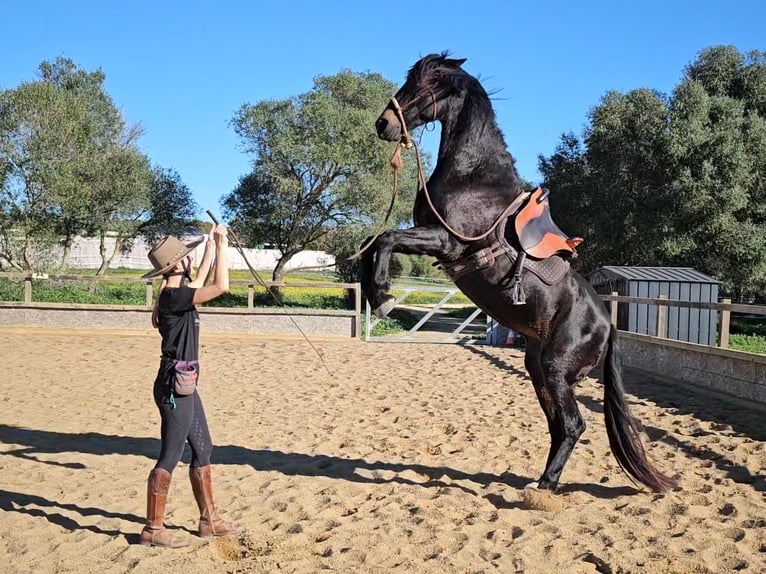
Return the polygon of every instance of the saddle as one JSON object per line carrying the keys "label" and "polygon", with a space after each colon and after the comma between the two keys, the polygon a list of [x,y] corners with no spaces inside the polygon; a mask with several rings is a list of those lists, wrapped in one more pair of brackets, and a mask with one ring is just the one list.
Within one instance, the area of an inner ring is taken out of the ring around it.
{"label": "saddle", "polygon": [[531,195],[526,203],[516,215],[514,225],[516,233],[522,252],[539,259],[545,259],[560,252],[568,254],[572,257],[576,257],[575,247],[583,242],[583,238],[570,238],[553,222],[548,201],[549,189],[538,187]]}
{"label": "saddle", "polygon": [[532,192],[527,192],[527,200],[518,211],[496,227],[494,243],[453,262],[438,262],[453,281],[467,274],[493,266],[499,258],[506,258],[510,263],[511,270],[507,280],[503,281],[503,286],[511,289],[512,303],[520,306],[526,302],[521,280],[522,271],[526,269],[533,273],[548,285],[553,285],[562,279],[569,269],[569,259],[577,256],[575,249],[583,240],[582,238],[570,238],[553,222],[548,201],[549,190],[539,187]]}

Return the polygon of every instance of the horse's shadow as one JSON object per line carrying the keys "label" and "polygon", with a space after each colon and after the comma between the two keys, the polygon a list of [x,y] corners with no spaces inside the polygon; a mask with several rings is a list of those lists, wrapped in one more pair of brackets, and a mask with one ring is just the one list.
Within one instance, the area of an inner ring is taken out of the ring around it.
{"label": "horse's shadow", "polygon": [[[705,395],[699,390],[682,385],[669,385],[667,381],[660,380],[642,371],[626,368],[624,372],[624,388],[639,401],[648,400],[679,415],[690,416],[712,423],[722,428],[730,428],[733,433],[746,436],[759,441],[766,441],[766,431],[762,425],[763,410],[746,404],[732,397]],[[683,440],[663,429],[641,422],[649,440],[664,442],[693,458],[711,461],[730,478],[738,483],[753,484],[756,490],[766,490],[766,481],[759,481],[760,476],[741,464],[735,462],[725,453],[716,451],[714,444],[699,446],[690,441]],[[530,380],[525,372],[501,359],[491,352],[474,345],[464,345],[461,347],[483,357],[493,365],[514,375]],[[600,498],[627,494],[617,489],[607,488],[597,484],[581,484],[567,483],[560,488],[561,492],[579,490]],[[584,395],[578,395],[579,402],[593,412],[603,415],[603,402]],[[599,380],[603,375],[603,366],[599,365],[588,375]],[[700,429],[699,434],[713,434]]]}
{"label": "horse's shadow", "polygon": [[459,343],[460,348],[461,348],[484,358],[494,366],[513,375],[517,376],[527,382],[532,382],[526,370],[521,369],[505,361],[486,349],[486,345],[481,345],[474,343]]}
{"label": "horse's shadow", "polygon": [[[130,544],[138,543],[139,537],[137,531],[128,533],[118,530],[101,528],[95,525],[83,525],[74,519],[52,510],[46,509],[59,509],[77,513],[84,517],[89,516],[99,516],[123,520],[141,525],[145,523],[145,518],[134,514],[122,513],[117,513],[94,507],[85,507],[75,504],[58,502],[36,495],[8,490],[0,489],[0,510],[7,512],[16,512],[34,517],[42,518],[53,524],[70,531],[83,530],[112,537],[123,535]],[[173,526],[190,534],[194,533],[189,528]]]}

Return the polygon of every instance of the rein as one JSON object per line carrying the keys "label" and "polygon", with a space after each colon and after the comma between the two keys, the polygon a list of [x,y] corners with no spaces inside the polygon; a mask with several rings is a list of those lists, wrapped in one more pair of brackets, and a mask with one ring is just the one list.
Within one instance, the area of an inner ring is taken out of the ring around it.
{"label": "rein", "polygon": [[[437,210],[432,201],[429,194],[422,164],[421,156],[417,145],[409,135],[403,114],[404,110],[420,98],[414,99],[402,108],[394,96],[391,101],[402,127],[402,137],[395,150],[394,157],[400,153],[401,147],[412,148],[414,147],[418,169],[418,179],[423,188],[426,199],[430,208],[438,220],[452,235],[461,240],[467,242],[477,241],[485,238],[491,234],[505,217],[518,210],[530,194],[526,191],[516,197],[495,220],[488,230],[481,234],[473,237],[464,235],[458,232],[447,223]],[[436,100],[431,90],[434,109],[433,119],[436,120]],[[394,159],[392,156],[392,162],[395,172],[401,167],[401,157],[398,158],[398,167],[394,166]]]}
{"label": "rein", "polygon": [[348,258],[348,260],[353,260],[358,258],[371,246],[384,230],[394,206],[396,196],[398,192],[398,174],[403,165],[403,161],[401,157],[401,150],[403,146],[408,149],[414,147],[416,151],[418,170],[418,180],[423,183],[425,189],[425,179],[419,152],[419,149],[407,131],[406,124],[403,119],[402,110],[410,106],[419,101],[422,96],[423,92],[428,91],[432,97],[433,115],[433,120],[436,120],[437,108],[436,99],[432,89],[423,88],[416,98],[412,100],[402,108],[394,96],[391,100],[400,119],[402,127],[403,134],[392,155],[390,161],[393,173],[393,184],[391,201],[383,221],[374,235],[362,246],[358,252]]}

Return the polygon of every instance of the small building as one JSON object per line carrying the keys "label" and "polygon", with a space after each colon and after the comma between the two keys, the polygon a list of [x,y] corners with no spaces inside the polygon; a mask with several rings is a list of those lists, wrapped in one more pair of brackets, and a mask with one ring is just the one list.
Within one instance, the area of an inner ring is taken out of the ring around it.
{"label": "small building", "polygon": [[[620,296],[656,298],[664,294],[668,299],[694,302],[718,302],[720,282],[692,268],[666,267],[605,266],[589,274],[587,278],[599,294],[607,295],[616,291]],[[685,308],[668,306],[665,338],[707,345],[716,346],[718,315],[717,310]],[[657,306],[639,303],[618,303],[617,329],[643,334],[657,336]]]}

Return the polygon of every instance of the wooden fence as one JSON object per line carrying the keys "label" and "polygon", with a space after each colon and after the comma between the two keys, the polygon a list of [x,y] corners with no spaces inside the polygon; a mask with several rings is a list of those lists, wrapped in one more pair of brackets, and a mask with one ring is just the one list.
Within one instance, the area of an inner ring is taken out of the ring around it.
{"label": "wooden fence", "polygon": [[[153,307],[154,303],[155,285],[159,284],[161,278],[145,279],[134,277],[55,274],[30,274],[7,272],[0,272],[0,278],[23,281],[23,300],[18,302],[1,302],[0,307],[7,307],[11,305],[40,308],[82,310],[109,310],[122,311],[139,310],[144,311]],[[145,287],[145,305],[111,305],[39,302],[34,300],[34,284],[42,281],[78,281],[92,283],[143,283]],[[326,309],[312,309],[309,314],[316,316],[354,316],[351,337],[361,337],[361,291],[359,283],[311,282],[278,282],[268,281],[264,283],[267,288],[277,287],[286,289],[295,288],[311,288],[316,289],[329,288],[353,292],[353,309],[348,310]],[[256,288],[262,285],[251,280],[230,280],[230,286],[247,285],[247,311],[254,314],[274,314],[274,307],[257,308],[254,304]],[[240,308],[204,307],[205,311],[225,314],[227,310],[236,311]],[[303,310],[293,307],[288,307],[289,314],[301,314]]]}
{"label": "wooden fence", "polygon": [[618,303],[632,303],[652,305],[657,306],[657,326],[655,336],[659,338],[665,338],[667,322],[667,313],[668,307],[714,310],[720,311],[718,327],[718,348],[728,348],[729,342],[731,313],[738,313],[750,315],[766,315],[766,306],[731,303],[731,299],[725,298],[720,302],[693,302],[669,299],[664,295],[654,298],[620,296],[616,291],[608,295],[602,295],[601,299],[609,303],[612,324],[617,326]]}

